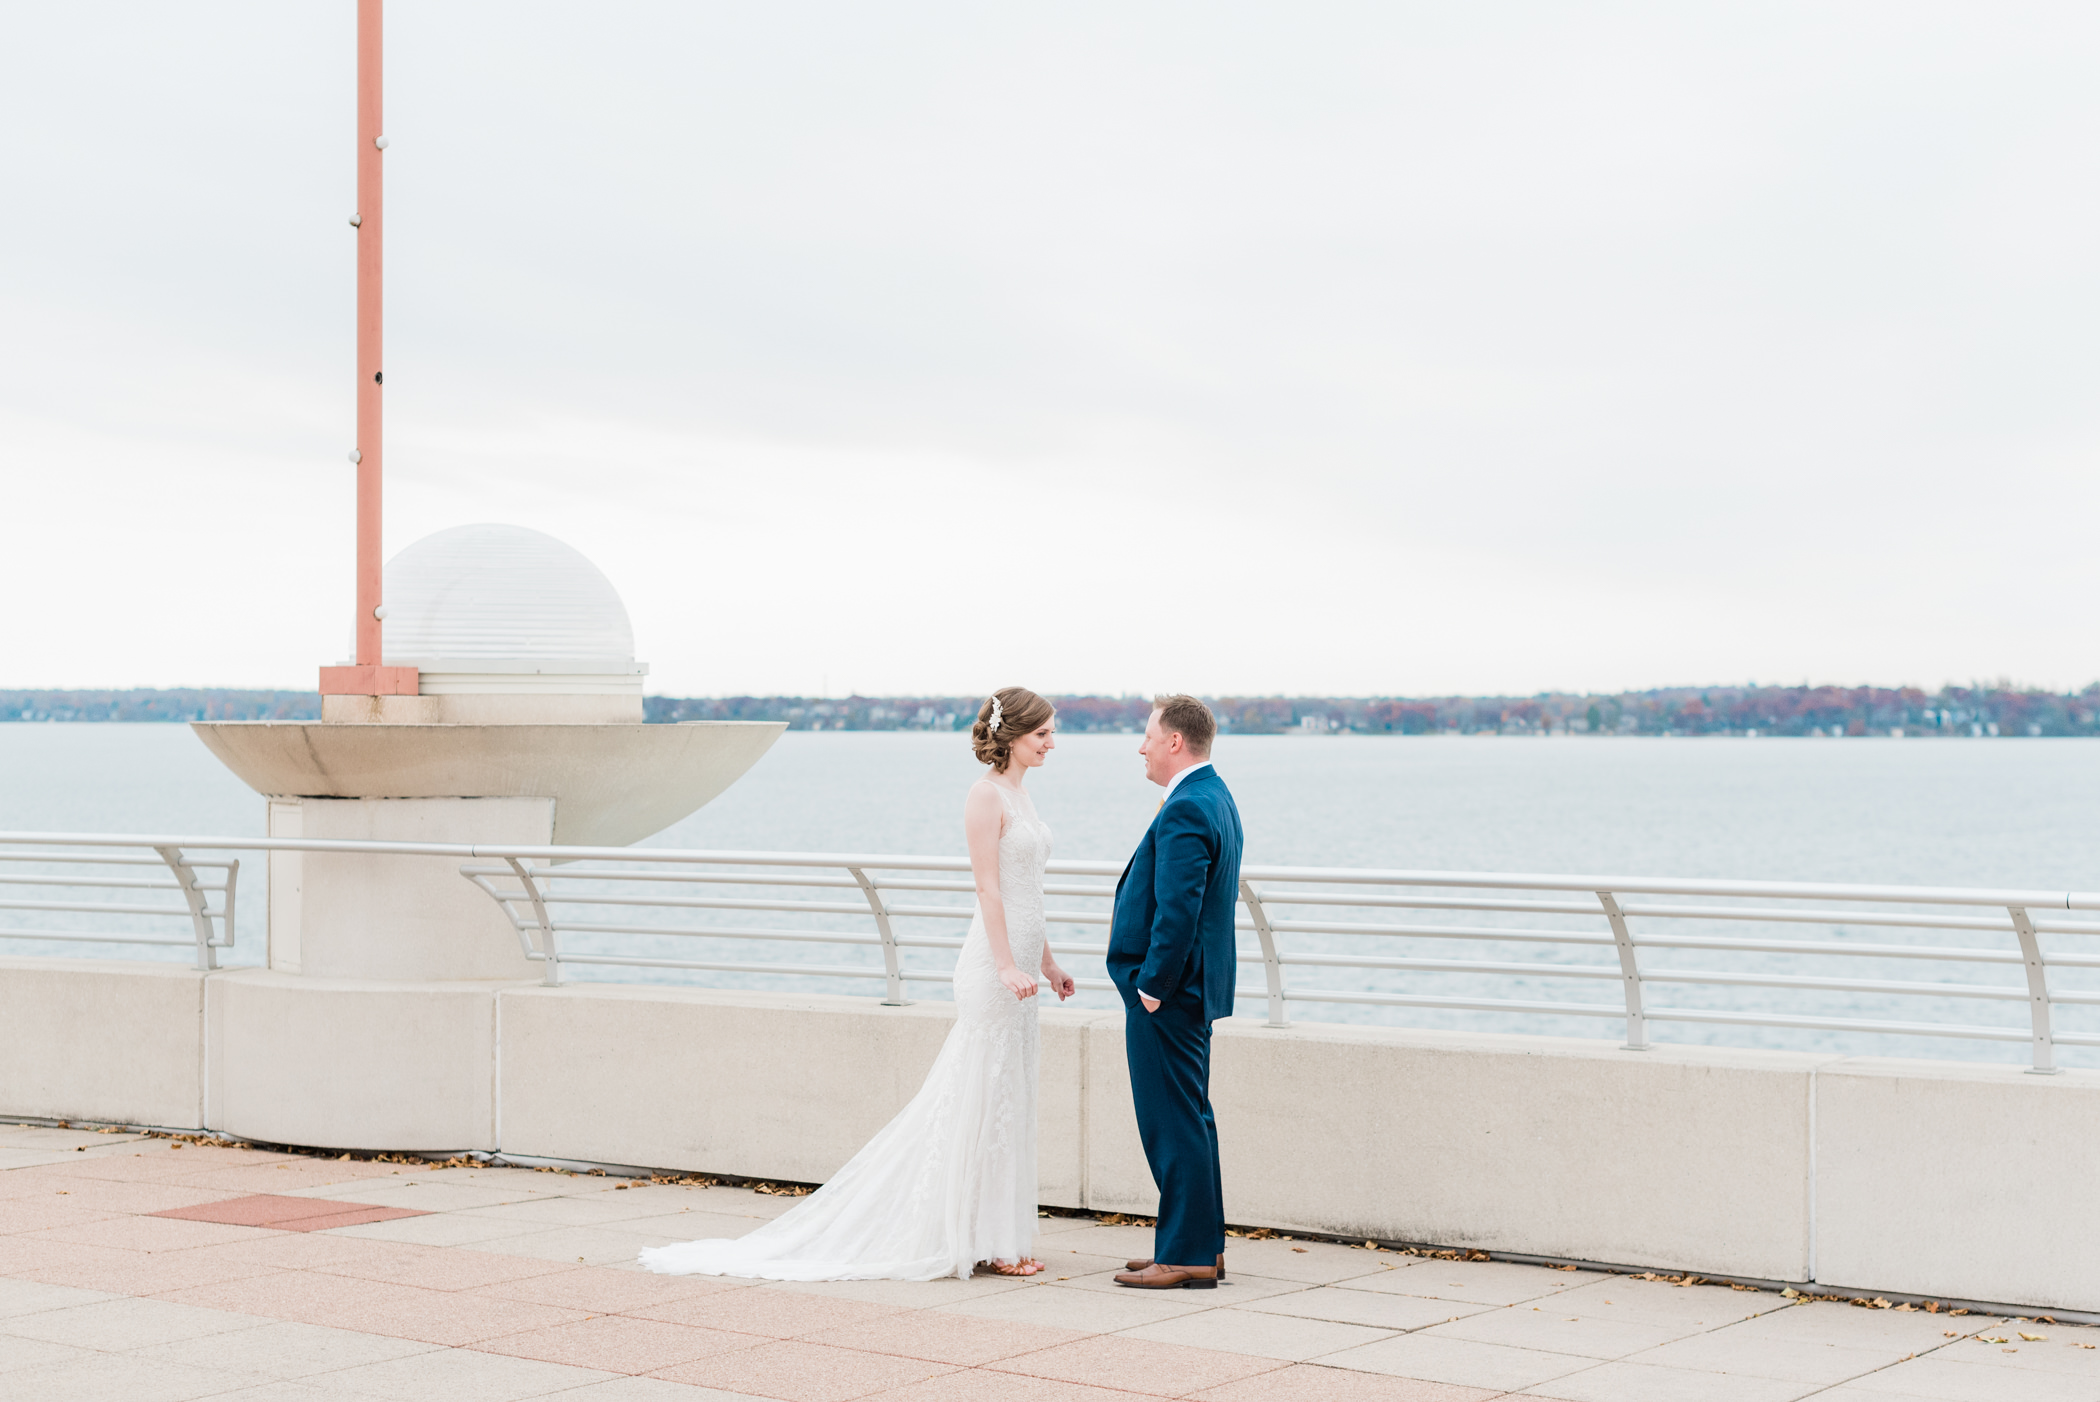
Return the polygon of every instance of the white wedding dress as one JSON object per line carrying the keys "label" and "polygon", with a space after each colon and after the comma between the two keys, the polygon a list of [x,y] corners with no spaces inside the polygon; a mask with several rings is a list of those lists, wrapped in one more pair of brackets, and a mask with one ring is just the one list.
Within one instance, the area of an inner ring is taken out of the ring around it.
{"label": "white wedding dress", "polygon": [[[795,1281],[969,1277],[978,1261],[1014,1262],[1030,1256],[1037,1223],[1038,1008],[1034,1000],[1020,1000],[998,980],[981,911],[974,915],[953,975],[956,1020],[917,1096],[828,1182],[778,1217],[739,1238],[698,1240],[641,1251],[643,1267],[664,1274],[708,1274]],[[1043,877],[1052,839],[1027,796],[994,781],[1005,808],[998,852],[1001,897],[1015,967],[1036,977],[1044,951]]]}

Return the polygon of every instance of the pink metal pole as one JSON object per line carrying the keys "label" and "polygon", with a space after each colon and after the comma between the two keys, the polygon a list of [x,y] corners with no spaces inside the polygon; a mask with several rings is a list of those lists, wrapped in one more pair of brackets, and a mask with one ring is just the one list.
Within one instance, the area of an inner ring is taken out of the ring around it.
{"label": "pink metal pole", "polygon": [[357,383],[357,493],[355,662],[362,668],[383,665],[382,624],[376,612],[382,601],[382,392],[383,140],[382,0],[358,0],[358,140]]}

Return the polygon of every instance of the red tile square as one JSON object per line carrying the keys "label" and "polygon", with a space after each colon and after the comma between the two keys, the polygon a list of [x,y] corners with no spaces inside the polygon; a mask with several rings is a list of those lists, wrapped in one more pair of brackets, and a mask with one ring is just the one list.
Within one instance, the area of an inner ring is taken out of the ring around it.
{"label": "red tile square", "polygon": [[286,1231],[308,1231],[427,1215],[424,1211],[318,1199],[267,1194],[256,1194],[183,1207],[169,1208],[148,1215],[222,1224],[267,1228]]}

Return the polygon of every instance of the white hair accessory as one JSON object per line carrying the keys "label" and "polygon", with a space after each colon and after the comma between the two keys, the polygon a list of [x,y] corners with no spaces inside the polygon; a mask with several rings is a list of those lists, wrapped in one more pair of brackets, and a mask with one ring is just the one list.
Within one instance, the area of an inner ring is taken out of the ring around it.
{"label": "white hair accessory", "polygon": [[1003,721],[1003,714],[1001,704],[998,698],[995,694],[991,699],[992,710],[988,722],[988,733],[996,733]]}

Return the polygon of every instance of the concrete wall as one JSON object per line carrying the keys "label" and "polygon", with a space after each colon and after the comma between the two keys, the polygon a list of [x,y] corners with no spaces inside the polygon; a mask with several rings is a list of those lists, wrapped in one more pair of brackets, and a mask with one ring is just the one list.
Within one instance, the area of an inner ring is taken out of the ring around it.
{"label": "concrete wall", "polygon": [[[2100,1171],[2100,1072],[2031,1077],[2017,1068],[1682,1048],[1633,1053],[1603,1042],[1311,1025],[1272,1031],[1253,1019],[1217,1026],[1212,1087],[1222,1129],[1229,1217],[1244,1224],[2057,1309],[2100,1311],[2100,1219],[2082,1206]],[[465,1149],[809,1181],[827,1178],[916,1091],[950,1025],[948,1004],[885,1008],[869,999],[634,986],[351,982],[248,969],[203,975],[165,965],[19,959],[0,961],[0,1114],[202,1126],[257,1139],[349,1148]],[[1043,1010],[1040,1198],[1053,1205],[1149,1213],[1156,1204],[1130,1110],[1120,1015]]]}

